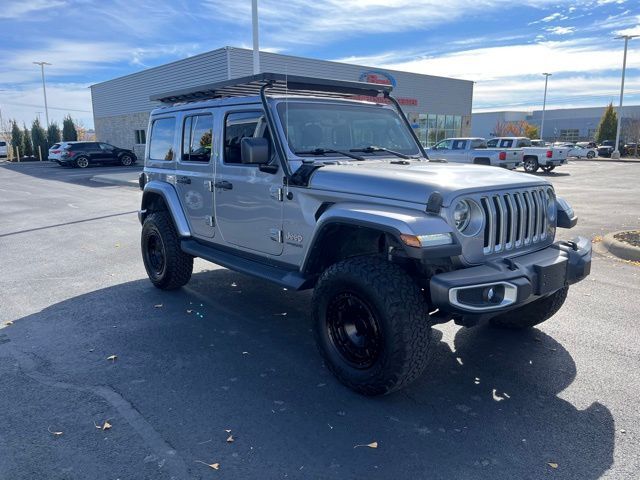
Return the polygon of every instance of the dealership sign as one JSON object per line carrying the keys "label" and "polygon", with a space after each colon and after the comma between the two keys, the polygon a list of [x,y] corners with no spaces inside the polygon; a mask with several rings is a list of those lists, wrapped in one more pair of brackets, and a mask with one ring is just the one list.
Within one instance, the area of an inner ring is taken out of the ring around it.
{"label": "dealership sign", "polygon": [[[359,77],[359,81],[368,83],[386,85],[390,85],[394,87],[397,87],[396,79],[390,74],[386,72],[378,70],[368,70],[361,73]],[[388,99],[380,97],[366,96],[361,95],[354,97],[359,100],[369,101],[379,103],[391,103]],[[416,98],[395,97],[400,105],[411,106],[417,106],[418,102]]]}

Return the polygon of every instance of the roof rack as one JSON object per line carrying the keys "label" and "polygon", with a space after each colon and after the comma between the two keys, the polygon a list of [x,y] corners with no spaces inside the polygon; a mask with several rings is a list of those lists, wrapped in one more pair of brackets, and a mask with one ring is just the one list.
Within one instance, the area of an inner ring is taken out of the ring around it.
{"label": "roof rack", "polygon": [[391,85],[310,77],[272,73],[265,72],[258,74],[200,86],[150,96],[150,100],[169,104],[219,98],[259,95],[263,86],[269,85],[269,93],[303,96],[315,96],[335,98],[347,98],[354,95],[372,97],[376,97],[380,94],[387,97],[393,88]]}

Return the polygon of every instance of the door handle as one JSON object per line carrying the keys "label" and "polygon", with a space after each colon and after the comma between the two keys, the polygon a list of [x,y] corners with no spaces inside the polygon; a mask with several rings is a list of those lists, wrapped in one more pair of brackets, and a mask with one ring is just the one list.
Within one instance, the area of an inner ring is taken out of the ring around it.
{"label": "door handle", "polygon": [[177,180],[177,183],[187,184],[191,184],[191,180],[189,177],[185,176],[178,176],[176,182]]}
{"label": "door handle", "polygon": [[225,180],[221,181],[215,182],[214,186],[217,188],[218,188],[226,190],[232,190],[233,188],[233,184]]}

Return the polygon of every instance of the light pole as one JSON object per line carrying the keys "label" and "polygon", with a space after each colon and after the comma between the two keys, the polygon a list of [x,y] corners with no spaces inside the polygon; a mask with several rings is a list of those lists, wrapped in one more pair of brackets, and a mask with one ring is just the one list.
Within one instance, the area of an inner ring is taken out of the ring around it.
{"label": "light pole", "polygon": [[545,117],[546,103],[547,91],[548,81],[548,77],[552,75],[551,73],[542,73],[545,77],[545,83],[544,94],[543,105],[541,121],[540,136],[540,140],[544,141],[543,135],[544,131],[544,123]]}
{"label": "light pole", "polygon": [[619,159],[620,157],[619,147],[620,135],[622,116],[622,112],[624,89],[625,76],[628,41],[633,38],[639,37],[640,35],[622,35],[614,38],[619,39],[625,39],[624,47],[623,64],[622,73],[621,88],[619,102],[619,106],[617,114],[617,122],[616,137],[614,146],[614,150],[611,155],[611,158]]}
{"label": "light pole", "polygon": [[49,122],[48,109],[46,91],[44,68],[45,65],[53,65],[47,62],[32,62],[33,64],[40,65],[41,69],[42,81],[44,97],[45,112],[46,118],[47,130],[49,127]]}
{"label": "light pole", "polygon": [[260,73],[259,44],[258,4],[258,0],[252,0],[252,13],[253,47],[253,71],[254,75]]}

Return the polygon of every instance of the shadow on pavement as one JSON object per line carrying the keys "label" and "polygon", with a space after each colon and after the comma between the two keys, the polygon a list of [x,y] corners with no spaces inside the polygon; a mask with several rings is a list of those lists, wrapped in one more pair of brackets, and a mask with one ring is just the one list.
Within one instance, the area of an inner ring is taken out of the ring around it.
{"label": "shadow on pavement", "polygon": [[[292,292],[222,269],[195,274],[188,287],[176,292],[160,292],[145,279],[98,290],[60,302],[0,330],[0,393],[4,401],[0,434],[0,458],[0,478],[17,478],[29,471],[30,478],[170,478],[177,461],[194,478],[290,478],[364,478],[397,479],[558,478],[597,479],[613,465],[614,420],[607,407],[597,402],[578,407],[558,396],[576,377],[576,364],[563,346],[539,330],[524,333],[504,332],[482,327],[460,330],[446,343],[440,330],[434,330],[433,356],[426,374],[410,388],[383,398],[360,397],[338,384],[320,361],[309,330],[310,294]],[[117,392],[135,414],[122,415],[122,406],[99,394],[98,386]],[[176,454],[166,452],[156,438],[135,422],[145,422]],[[109,418],[114,427],[108,432],[96,431],[93,423]],[[219,462],[221,469],[216,473],[196,461]],[[59,438],[52,438],[47,426],[66,432]],[[378,441],[378,449],[353,446]],[[227,444],[225,428],[232,431],[235,441]]]}

